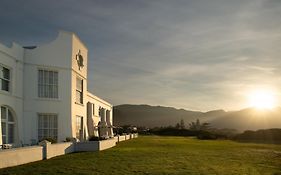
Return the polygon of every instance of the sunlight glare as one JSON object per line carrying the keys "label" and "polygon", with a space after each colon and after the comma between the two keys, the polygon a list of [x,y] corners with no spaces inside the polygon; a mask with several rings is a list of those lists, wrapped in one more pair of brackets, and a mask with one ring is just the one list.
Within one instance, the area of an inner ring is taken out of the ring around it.
{"label": "sunlight glare", "polygon": [[250,106],[259,109],[271,109],[275,107],[276,107],[276,99],[275,95],[272,91],[266,90],[258,90],[251,92],[248,97]]}

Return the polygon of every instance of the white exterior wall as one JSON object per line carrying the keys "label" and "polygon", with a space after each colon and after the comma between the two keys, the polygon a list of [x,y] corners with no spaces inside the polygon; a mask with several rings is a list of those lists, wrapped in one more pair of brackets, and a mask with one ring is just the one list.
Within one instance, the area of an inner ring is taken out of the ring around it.
{"label": "white exterior wall", "polygon": [[[24,49],[20,46],[14,43],[13,44],[11,48],[10,48],[0,44],[0,63],[1,65],[10,69],[10,91],[8,92],[0,90],[0,106],[4,106],[9,107],[12,111],[16,123],[15,136],[15,145],[19,144],[23,135],[23,128],[21,124],[23,121],[23,90],[21,85],[23,84],[23,61]],[[2,143],[2,129],[0,124],[0,146]],[[0,123],[1,121],[1,113],[0,115]]]}
{"label": "white exterior wall", "polygon": [[105,109],[110,111],[111,115],[110,120],[111,120],[111,124],[113,124],[112,115],[113,106],[109,103],[102,99],[94,95],[89,92],[87,94],[87,101],[93,104],[95,104],[94,115],[93,115],[95,123],[98,123],[100,121],[99,112],[99,107],[101,107]]}
{"label": "white exterior wall", "polygon": [[[33,139],[38,141],[38,113],[53,114],[57,114],[58,118],[58,141],[60,142],[66,139],[66,137],[76,137],[76,116],[83,116],[83,126],[86,138],[89,136],[87,125],[87,102],[92,101],[95,105],[95,114],[92,119],[97,123],[101,120],[98,116],[98,107],[101,106],[111,111],[111,123],[112,121],[112,106],[108,103],[95,96],[87,92],[87,73],[88,51],[86,47],[75,34],[67,32],[60,32],[57,38],[50,43],[31,49],[25,49],[20,46],[15,44],[10,48],[0,44],[0,64],[10,69],[11,75],[10,92],[0,91],[0,106],[8,106],[12,111],[16,121],[15,134],[15,145],[27,144],[31,144]],[[54,70],[58,72],[58,99],[46,99],[38,97],[38,69]],[[76,78],[79,77],[83,79],[83,104],[76,104]],[[76,58],[79,51],[83,57],[84,67],[79,69]],[[1,124],[0,126],[0,146],[2,143]]]}
{"label": "white exterior wall", "polygon": [[[58,114],[58,141],[63,141],[67,137],[72,137],[71,128],[71,106],[70,102],[71,96],[71,65],[72,35],[64,32],[61,32],[56,40],[48,44],[41,46],[34,49],[25,49],[25,55],[24,59],[25,63],[24,78],[24,114],[25,118],[24,123],[24,139],[25,143],[31,143],[31,140],[37,140],[38,136],[38,113],[54,114]],[[42,69],[58,71],[58,99],[46,99],[38,97],[38,69]]]}
{"label": "white exterior wall", "polygon": [[[88,135],[87,128],[87,65],[88,59],[87,54],[88,56],[88,51],[84,44],[81,42],[77,36],[73,35],[72,38],[72,49],[71,53],[72,53],[71,59],[72,67],[72,74],[71,72],[72,83],[71,88],[72,86],[72,94],[71,103],[72,109],[71,113],[72,119],[72,137],[76,137],[76,116],[80,116],[83,117],[83,123],[84,135],[87,137],[83,139],[87,139]],[[81,78],[83,81],[83,104],[80,104],[76,102],[76,85],[77,77]],[[84,59],[83,58],[83,62],[84,66],[79,69],[79,67],[77,63],[76,56],[78,54],[79,50]]]}
{"label": "white exterior wall", "polygon": [[[110,119],[111,125],[113,125],[112,120],[113,122],[112,117],[113,109],[112,105],[100,98],[88,92],[87,96],[87,100],[91,105],[91,107],[93,103],[94,105],[94,113],[92,107],[88,111],[90,116],[91,116],[94,123],[94,125],[96,128],[101,120],[102,120],[101,117],[105,117],[105,121],[106,119],[105,113],[104,116],[99,116],[99,108],[103,108],[110,111]],[[89,133],[89,135],[92,135],[94,133]]]}

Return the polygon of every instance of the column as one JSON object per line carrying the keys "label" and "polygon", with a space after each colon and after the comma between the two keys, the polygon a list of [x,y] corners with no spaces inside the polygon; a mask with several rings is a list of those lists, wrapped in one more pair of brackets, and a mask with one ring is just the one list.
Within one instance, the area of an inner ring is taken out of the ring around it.
{"label": "column", "polygon": [[109,137],[113,137],[113,127],[111,123],[111,114],[110,116],[111,112],[110,110],[106,110],[106,119],[108,131],[108,135]]}
{"label": "column", "polygon": [[89,136],[93,136],[94,134],[94,122],[92,116],[93,118],[92,112],[93,114],[92,103],[88,102],[87,105],[87,125]]}
{"label": "column", "polygon": [[100,108],[101,112],[100,110],[101,120],[99,123],[99,137],[106,138],[108,138],[108,133],[106,119],[105,109],[104,108]]}

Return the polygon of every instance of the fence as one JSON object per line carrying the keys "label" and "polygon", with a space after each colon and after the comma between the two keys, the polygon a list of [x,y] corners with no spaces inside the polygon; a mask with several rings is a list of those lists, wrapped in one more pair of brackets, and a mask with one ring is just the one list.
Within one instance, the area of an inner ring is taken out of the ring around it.
{"label": "fence", "polygon": [[96,151],[100,150],[99,151],[107,149],[115,146],[116,144],[116,140],[117,139],[114,138],[110,139],[102,141],[94,141],[84,142],[80,142],[75,144],[75,150],[76,152],[89,151]]}
{"label": "fence", "polygon": [[66,154],[71,153],[76,151],[75,148],[77,143],[67,142],[63,143],[51,144],[51,142],[45,141],[44,141],[39,144],[43,147],[43,159],[48,159],[57,156]]}
{"label": "fence", "polygon": [[45,159],[49,159],[53,157],[62,155],[75,152],[92,151],[99,151],[107,149],[116,146],[116,143],[130,139],[138,137],[138,134],[131,134],[127,135],[117,136],[107,140],[99,141],[77,142],[78,143],[68,142],[52,144],[50,142],[46,141],[41,142],[39,146],[30,146],[26,147],[9,149],[0,151],[0,168],[10,167],[41,160]]}
{"label": "fence", "polygon": [[0,168],[8,167],[13,166],[19,165],[31,162],[42,160],[43,156],[43,147],[41,146],[28,146],[30,147],[17,148],[5,150],[0,151]]}
{"label": "fence", "polygon": [[126,140],[126,136],[124,135],[120,136],[118,136],[118,142],[125,141]]}

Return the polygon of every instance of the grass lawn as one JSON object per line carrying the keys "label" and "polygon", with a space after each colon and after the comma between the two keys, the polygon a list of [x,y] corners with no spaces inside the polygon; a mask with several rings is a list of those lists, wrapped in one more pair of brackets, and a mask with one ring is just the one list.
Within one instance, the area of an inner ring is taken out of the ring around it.
{"label": "grass lawn", "polygon": [[205,141],[184,137],[168,137],[146,136],[135,139],[119,143],[116,147],[100,152],[93,152],[75,153],[53,158],[49,160],[40,161],[24,165],[0,170],[0,174],[62,174],[98,174],[107,175],[112,174],[116,175],[135,174],[157,174],[208,175],[216,174],[221,175],[229,175],[233,174],[242,175],[246,174],[261,175],[281,175],[281,145],[258,144],[240,143],[229,141]]}

